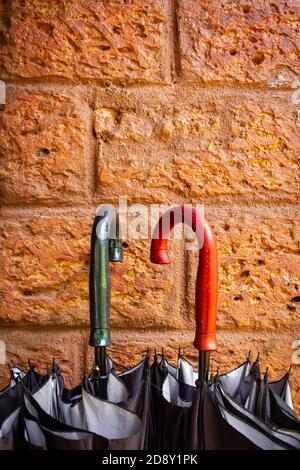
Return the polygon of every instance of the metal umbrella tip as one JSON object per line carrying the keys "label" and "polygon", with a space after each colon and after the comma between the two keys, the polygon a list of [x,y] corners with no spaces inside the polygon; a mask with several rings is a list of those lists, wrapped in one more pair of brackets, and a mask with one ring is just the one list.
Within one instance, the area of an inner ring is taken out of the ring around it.
{"label": "metal umbrella tip", "polygon": [[264,380],[264,384],[268,384],[268,367],[267,367],[265,372],[263,382]]}

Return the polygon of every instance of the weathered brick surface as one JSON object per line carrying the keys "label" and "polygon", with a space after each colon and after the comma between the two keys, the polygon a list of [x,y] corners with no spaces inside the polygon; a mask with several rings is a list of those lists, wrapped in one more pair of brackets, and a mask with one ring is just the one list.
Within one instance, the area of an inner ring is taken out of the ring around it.
{"label": "weathered brick surface", "polygon": [[1,279],[2,289],[1,318],[2,322],[9,323],[13,322],[41,324],[73,324],[82,325],[88,321],[88,243],[90,224],[88,220],[72,216],[68,218],[53,217],[49,218],[40,216],[14,221],[7,221],[2,224],[1,230],[2,248]]}
{"label": "weathered brick surface", "polygon": [[128,248],[125,249],[125,261],[122,265],[116,264],[112,266],[112,308],[111,312],[112,324],[121,328],[128,327],[136,328],[137,326],[142,329],[157,327],[158,326],[165,329],[172,329],[181,328],[185,325],[185,320],[181,313],[181,293],[180,289],[181,279],[180,275],[182,262],[180,256],[176,260],[171,270],[165,271],[164,267],[150,263],[150,241],[142,241],[128,240]]}
{"label": "weathered brick surface", "polygon": [[[241,208],[227,209],[207,210],[207,217],[211,222],[217,235],[220,260],[220,289],[219,328],[234,329],[274,329],[299,328],[298,293],[300,285],[298,264],[299,252],[298,242],[299,238],[298,211],[247,210]],[[70,216],[44,217],[40,216],[2,222],[1,228],[2,250],[1,275],[1,322],[8,323],[87,325],[89,320],[88,313],[88,288],[89,234],[92,217]],[[185,253],[191,267],[187,267],[187,304],[182,308],[181,267],[182,250],[176,241],[176,252],[172,266],[157,266],[149,263],[150,242],[144,241],[128,240],[124,263],[112,265],[112,325],[120,327],[151,327],[158,325],[167,328],[185,327],[189,329],[193,328],[195,270],[197,265],[196,252]]]}
{"label": "weathered brick surface", "polygon": [[153,0],[145,2],[138,0],[127,2],[117,0],[109,1],[86,0],[66,1],[55,0],[46,3],[42,0],[12,0],[10,10],[10,22],[6,29],[1,55],[2,78],[20,77],[24,78],[61,77],[72,79],[83,78],[97,78],[106,82],[125,81],[154,82],[168,79],[168,65],[169,61],[166,4],[165,0]]}
{"label": "weathered brick surface", "polygon": [[[291,332],[300,332],[299,291],[300,287],[299,264],[299,209],[241,208],[235,207],[231,208],[206,209],[207,217],[211,223],[217,236],[219,257],[219,304],[218,327],[233,330],[258,330],[265,331],[269,330],[280,331],[288,328]],[[194,285],[197,266],[197,257],[194,252],[188,252],[187,281],[189,287],[187,309],[194,312]]]}
{"label": "weathered brick surface", "polygon": [[[1,290],[0,323],[12,323],[52,325],[71,325],[76,326],[89,324],[88,290],[89,249],[92,214],[86,217],[77,217],[72,212],[67,216],[45,217],[39,216],[1,222]],[[145,328],[159,325],[166,328],[175,328],[181,326],[183,320],[180,314],[179,286],[180,281],[179,268],[180,260],[167,272],[160,266],[153,266],[149,261],[150,242],[128,240],[128,246],[125,251],[123,264],[118,263],[112,266],[112,306],[111,311],[112,325],[122,327],[136,327]],[[164,313],[169,310],[169,316]]]}
{"label": "weathered brick surface", "polygon": [[113,199],[119,194],[125,194],[134,200],[152,202],[162,202],[166,200],[185,200],[198,202],[212,196],[227,200],[233,195],[260,201],[283,198],[297,201],[299,188],[299,125],[296,111],[290,104],[290,97],[283,98],[270,95],[265,100],[254,94],[241,97],[216,96],[203,98],[199,91],[174,89],[170,91],[153,89],[143,94],[138,90],[107,96],[100,92],[95,107],[95,132],[99,142],[98,169],[98,192],[104,199]]}
{"label": "weathered brick surface", "polygon": [[[74,331],[67,329],[62,330],[56,329],[48,330],[26,329],[4,328],[0,330],[0,340],[5,342],[6,348],[6,354],[7,362],[11,361],[22,369],[27,370],[29,360],[35,365],[38,372],[45,374],[52,364],[54,358],[60,366],[66,381],[66,385],[78,385],[82,379],[85,368],[84,364],[88,340],[81,331]],[[7,364],[0,364],[0,389],[6,386],[8,382],[8,369]]]}
{"label": "weathered brick surface", "polygon": [[299,48],[300,40],[298,27],[300,15],[299,2],[292,0],[279,0],[275,2],[270,0],[251,0],[247,1],[217,0],[208,1],[200,0],[193,1],[187,0],[179,0],[179,29],[182,75],[183,79],[205,82],[217,81],[249,83],[258,83],[273,86],[290,86],[299,76],[300,71],[299,62]]}
{"label": "weathered brick surface", "polygon": [[[212,357],[212,369],[224,372],[241,362],[249,349],[262,354],[262,369],[268,366],[272,380],[285,373],[292,359],[293,342],[300,339],[299,287],[299,112],[298,3],[291,0],[200,1],[142,0],[67,0],[47,2],[40,0],[0,0],[0,77],[9,82],[6,105],[0,105],[0,198],[4,208],[0,216],[0,339],[7,344],[7,357],[25,368],[28,357],[42,370],[55,358],[60,363],[68,385],[75,386],[92,366],[93,350],[88,347],[89,323],[88,282],[90,233],[95,207],[102,203],[118,204],[118,195],[128,196],[129,203],[202,203],[218,240],[220,267],[220,287],[218,325],[219,350]],[[195,271],[198,262],[196,253],[184,253],[181,242],[170,244],[174,259],[171,266],[157,266],[149,263],[150,241],[125,240],[124,263],[111,265],[112,288],[111,311],[112,336],[111,355],[122,367],[132,366],[147,349],[162,348],[174,362],[179,346],[190,360],[197,364],[197,351],[193,348]],[[294,399],[299,412],[299,364],[295,364],[292,378]],[[0,365],[0,386],[7,385],[7,365]]]}
{"label": "weathered brick surface", "polygon": [[23,204],[36,202],[43,203],[47,202],[62,203],[71,200],[73,205],[85,192],[85,153],[84,144],[87,132],[86,117],[70,93],[46,91],[30,91],[23,88],[9,88],[7,92],[7,100],[4,111],[0,111],[0,155],[1,159],[0,178],[0,196],[5,202]]}

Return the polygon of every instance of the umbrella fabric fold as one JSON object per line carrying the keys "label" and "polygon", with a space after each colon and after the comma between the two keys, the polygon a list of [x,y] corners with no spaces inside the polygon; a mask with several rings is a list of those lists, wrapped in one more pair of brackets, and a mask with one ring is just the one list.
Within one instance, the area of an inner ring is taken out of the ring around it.
{"label": "umbrella fabric fold", "polygon": [[[9,386],[0,393],[0,449],[79,450],[135,450],[140,449],[161,450],[247,450],[260,449],[271,450],[300,449],[300,424],[294,412],[289,382],[290,371],[278,381],[269,383],[268,371],[262,376],[258,356],[252,365],[249,356],[241,365],[222,375],[213,375],[209,369],[210,353],[217,349],[216,334],[218,280],[218,269],[216,239],[201,211],[190,207],[177,206],[164,214],[157,223],[151,245],[151,262],[168,265],[171,261],[168,251],[168,235],[177,223],[187,223],[195,233],[199,246],[199,261],[196,283],[195,311],[196,329],[194,344],[199,353],[198,371],[179,353],[177,366],[171,364],[163,354],[160,363],[156,354],[151,368],[147,352],[138,365],[117,374],[117,366],[107,355],[107,348],[111,344],[110,325],[110,262],[122,262],[123,256],[119,215],[111,205],[98,207],[92,230],[90,274],[90,321],[91,327],[89,344],[94,348],[95,363],[92,373],[73,389],[65,389],[63,376],[58,365],[54,363],[50,372],[45,375],[38,374],[30,362],[27,374],[13,365]],[[170,224],[163,223],[170,217]]]}
{"label": "umbrella fabric fold", "polygon": [[33,391],[38,385],[43,383],[46,377],[36,372],[33,365],[29,363],[29,371],[26,373],[15,367],[11,367],[11,378],[9,386],[0,393],[0,450],[6,450],[21,449],[27,446],[24,438],[23,415],[22,413],[24,405],[24,383],[28,388],[28,389]]}
{"label": "umbrella fabric fold", "polygon": [[[202,387],[197,387],[180,382],[176,377],[169,372],[166,360],[159,364],[156,358],[151,368],[152,406],[151,419],[151,438],[152,448],[163,450],[172,450],[181,449],[190,450],[213,449],[217,450],[228,449],[253,449],[257,448],[253,443],[239,432],[227,422],[214,399],[208,386],[204,382]],[[180,366],[190,370],[190,365],[183,358]],[[175,368],[171,366],[173,373]]]}
{"label": "umbrella fabric fold", "polygon": [[[151,435],[153,448],[166,449],[250,449],[300,449],[298,426],[290,427],[288,431],[274,425],[269,419],[264,421],[259,416],[252,413],[232,398],[239,395],[239,387],[244,385],[244,381],[247,377],[247,373],[253,377],[250,372],[257,371],[257,363],[250,367],[249,359],[239,366],[226,374],[216,378],[215,384],[209,386],[205,381],[200,387],[191,384],[197,375],[193,370],[193,366],[180,355],[177,368],[169,364],[164,356],[160,364],[155,360],[151,368],[153,405]],[[248,388],[250,394],[252,389],[251,383]],[[167,430],[172,427],[172,434]]]}
{"label": "umbrella fabric fold", "polygon": [[289,378],[291,374],[291,370],[289,370],[282,378],[277,381],[272,381],[274,382],[269,383],[269,389],[284,401],[284,402],[292,411],[294,410],[291,393]]}
{"label": "umbrella fabric fold", "polygon": [[[289,429],[299,431],[300,427],[300,423],[294,413],[290,389],[289,380],[290,372],[286,373],[280,380],[269,383],[267,371],[262,379],[260,375],[259,359],[258,357],[252,366],[248,365],[249,374],[245,374],[243,379],[239,384],[236,380],[237,388],[236,394],[228,384],[226,378],[228,374],[219,377],[219,381],[223,389],[237,404],[241,405],[270,426],[274,425],[280,428]],[[236,369],[237,372],[243,365]]]}
{"label": "umbrella fabric fold", "polygon": [[[149,391],[149,360],[147,356],[134,368],[118,375],[112,369],[106,377],[99,378],[102,382],[101,391],[105,390],[105,399],[94,394],[97,379],[85,378],[81,387],[77,387],[78,394],[74,395],[74,390],[67,393],[63,385],[63,379],[57,367],[55,373],[49,374],[47,381],[33,393],[26,389],[25,406],[30,423],[26,422],[31,432],[27,432],[27,441],[37,447],[48,448],[48,442],[55,442],[57,448],[65,447],[68,439],[68,448],[79,448],[116,449],[143,449],[147,444],[147,426]],[[73,400],[68,401],[64,398],[73,394]],[[49,441],[51,435],[52,441]]]}
{"label": "umbrella fabric fold", "polygon": [[[251,425],[251,435],[260,447],[265,450],[288,449],[300,449],[300,433],[285,430],[274,425],[273,423],[264,421],[236,403],[226,393],[218,383],[218,379],[213,386],[217,399],[221,406],[223,406],[226,411],[231,413],[237,418],[239,418]],[[260,434],[256,435],[257,431]]]}
{"label": "umbrella fabric fold", "polygon": [[22,447],[22,432],[20,432],[21,426],[21,417],[20,415],[23,402],[22,383],[18,383],[15,385],[8,388],[0,394],[0,450],[10,450]]}

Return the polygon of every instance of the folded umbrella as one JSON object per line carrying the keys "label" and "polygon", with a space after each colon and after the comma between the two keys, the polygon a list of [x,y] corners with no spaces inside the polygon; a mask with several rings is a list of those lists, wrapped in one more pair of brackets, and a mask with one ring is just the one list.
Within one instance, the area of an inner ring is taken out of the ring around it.
{"label": "folded umbrella", "polygon": [[14,366],[10,368],[11,378],[9,386],[0,392],[0,450],[7,450],[20,449],[27,445],[24,439],[23,420],[22,412],[24,405],[24,383],[29,390],[33,391],[36,387],[40,385],[45,381],[46,377],[36,372],[33,364],[29,363],[29,369],[27,373]]}
{"label": "folded umbrella", "polygon": [[213,377],[209,368],[209,354],[216,349],[217,283],[217,253],[215,239],[207,222],[201,213],[195,209],[177,207],[170,211],[170,227],[163,223],[165,215],[159,220],[151,248],[151,261],[158,263],[169,263],[167,237],[176,223],[186,222],[196,233],[199,244],[199,264],[196,285],[196,332],[194,344],[199,352],[199,367],[197,373],[180,353],[177,367],[169,363],[163,354],[160,363],[156,354],[150,370],[148,353],[135,367],[117,374],[117,367],[107,355],[106,349],[110,344],[110,288],[109,261],[122,261],[122,244],[119,234],[118,216],[111,206],[100,206],[92,229],[90,281],[90,314],[91,324],[90,345],[95,348],[95,365],[91,374],[73,389],[66,389],[60,369],[54,362],[51,372],[44,376],[36,373],[31,363],[27,374],[13,367],[9,386],[0,393],[0,449],[144,449],[289,449],[300,448],[299,422],[293,411],[287,374],[278,382],[268,383],[267,373],[261,378],[258,358],[251,366],[249,357],[237,368],[220,376]]}
{"label": "folded umbrella", "polygon": [[[300,423],[293,410],[289,381],[290,369],[280,380],[273,382],[269,382],[267,370],[262,379],[259,364],[259,354],[251,368],[249,358],[247,359],[248,369],[240,381],[236,380],[236,389],[232,389],[227,379],[227,374],[220,376],[219,381],[223,389],[235,402],[243,407],[268,424],[277,426],[281,428],[289,429],[300,430]],[[235,370],[238,371],[240,367]]]}
{"label": "folded umbrella", "polygon": [[[120,383],[117,391],[116,384],[118,380],[114,375],[108,376],[107,399],[103,399],[91,393],[87,385],[87,377],[83,382],[80,396],[69,403],[62,398],[63,388],[62,377],[56,373],[49,376],[46,383],[32,394],[25,390],[25,406],[31,425],[31,432],[27,434],[28,440],[33,446],[45,448],[70,449],[84,448],[89,449],[111,449],[119,446],[123,448],[125,444],[124,439],[129,439],[139,433],[142,424],[138,415],[122,406],[124,395],[124,388]],[[111,377],[114,384],[109,385]]]}
{"label": "folded umbrella", "polygon": [[95,350],[95,365],[92,372],[79,386],[72,390],[65,389],[62,376],[58,367],[54,368],[44,384],[32,393],[24,386],[26,394],[25,401],[25,410],[27,414],[27,428],[31,430],[26,432],[27,441],[34,447],[46,448],[91,449],[141,449],[147,446],[148,412],[148,405],[150,381],[149,374],[149,359],[147,354],[137,366],[120,374],[116,374],[116,366],[106,354],[106,348],[111,344],[110,331],[110,285],[109,262],[123,261],[122,242],[119,236],[119,220],[113,206],[99,206],[93,225],[91,241],[90,288],[90,344]]}
{"label": "folded umbrella", "polygon": [[[162,449],[174,449],[178,448],[195,449],[288,449],[299,448],[300,444],[299,436],[296,431],[278,428],[270,419],[261,419],[265,401],[263,397],[266,387],[265,381],[259,381],[259,365],[257,360],[250,369],[249,358],[240,367],[221,377],[217,376],[214,385],[210,384],[209,353],[217,348],[215,335],[217,303],[217,256],[215,239],[202,213],[193,208],[177,206],[163,214],[154,230],[151,248],[151,262],[165,264],[170,263],[168,251],[168,235],[176,223],[187,223],[195,232],[200,246],[198,270],[196,284],[196,334],[194,345],[199,351],[198,379],[180,356],[177,370],[163,360],[159,366],[156,360],[152,368],[152,394],[156,414],[152,414],[152,448],[157,444]],[[158,403],[158,390],[161,385],[160,403]]]}
{"label": "folded umbrella", "polygon": [[[99,207],[94,223],[92,234],[91,251],[90,290],[90,312],[91,324],[90,345],[95,348],[95,367],[91,379],[96,394],[104,399],[107,395],[106,377],[107,373],[106,366],[106,348],[111,344],[110,333],[110,288],[109,261],[118,262],[123,260],[122,242],[120,235],[119,216],[111,205],[104,205]],[[122,403],[122,407],[128,412],[132,413],[139,421],[139,432],[134,426],[134,434],[129,422],[133,419],[130,413],[127,421],[123,420],[122,424],[123,430],[127,429],[128,439],[114,444],[114,448],[129,449],[141,449],[147,446],[147,432],[149,389],[150,385],[149,366],[149,359],[146,355],[142,362],[135,367],[121,374],[115,374],[111,370],[108,377],[115,382],[123,385],[122,401],[118,395],[117,400]]]}
{"label": "folded umbrella", "polygon": [[[252,439],[256,439],[257,444],[260,448],[265,450],[296,449],[300,450],[300,433],[292,429],[285,429],[279,427],[267,419],[262,419],[255,414],[250,412],[230,398],[220,385],[217,378],[214,383],[213,389],[218,405],[222,407],[225,416],[229,423],[233,423],[237,419],[242,419],[250,426],[247,433]],[[227,413],[231,413],[231,417]]]}

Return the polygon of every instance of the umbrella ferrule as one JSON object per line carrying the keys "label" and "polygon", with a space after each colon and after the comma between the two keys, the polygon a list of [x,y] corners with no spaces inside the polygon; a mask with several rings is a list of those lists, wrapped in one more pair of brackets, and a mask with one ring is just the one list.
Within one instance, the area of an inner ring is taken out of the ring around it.
{"label": "umbrella ferrule", "polygon": [[209,382],[209,378],[210,358],[210,352],[208,351],[199,351],[199,359],[198,378],[197,385],[198,385],[204,382]]}
{"label": "umbrella ferrule", "polygon": [[90,332],[90,337],[89,344],[94,347],[106,347],[110,345],[111,343],[110,330],[108,329],[92,329]]}

